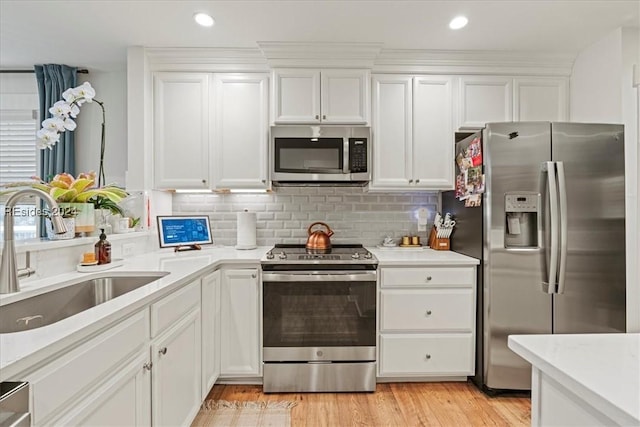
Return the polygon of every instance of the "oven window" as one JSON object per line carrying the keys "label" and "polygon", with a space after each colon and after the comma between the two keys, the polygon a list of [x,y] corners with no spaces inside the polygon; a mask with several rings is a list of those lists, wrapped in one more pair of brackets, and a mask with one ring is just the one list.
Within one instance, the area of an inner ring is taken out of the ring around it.
{"label": "oven window", "polygon": [[268,347],[351,346],[375,346],[375,330],[376,308],[375,282],[345,282],[312,283],[306,282],[264,282],[263,305],[263,346]]}
{"label": "oven window", "polygon": [[342,138],[318,138],[317,141],[313,141],[309,138],[275,138],[275,172],[310,173],[342,173],[344,153],[344,142]]}

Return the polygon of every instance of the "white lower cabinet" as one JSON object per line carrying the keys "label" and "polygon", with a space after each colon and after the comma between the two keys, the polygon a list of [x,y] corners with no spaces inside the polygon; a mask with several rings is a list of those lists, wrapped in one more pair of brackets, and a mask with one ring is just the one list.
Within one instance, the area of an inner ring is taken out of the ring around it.
{"label": "white lower cabinet", "polygon": [[220,375],[220,307],[221,275],[219,270],[218,270],[202,278],[202,298],[201,302],[202,336],[202,390],[201,397],[204,400]]}
{"label": "white lower cabinet", "polygon": [[30,382],[32,426],[52,425],[111,426],[166,426],[189,425],[195,417],[202,401],[201,396],[201,285],[198,279],[112,326],[105,331],[81,344],[33,372],[19,376]]}
{"label": "white lower cabinet", "polygon": [[230,377],[257,377],[262,375],[261,368],[261,350],[260,307],[261,295],[259,273],[258,268],[245,268],[241,269],[222,269],[221,307],[221,376]]}
{"label": "white lower cabinet", "polygon": [[458,377],[463,378],[474,373],[475,347],[475,266],[450,267],[417,267],[385,267],[381,268],[379,316],[379,377],[398,378]]}

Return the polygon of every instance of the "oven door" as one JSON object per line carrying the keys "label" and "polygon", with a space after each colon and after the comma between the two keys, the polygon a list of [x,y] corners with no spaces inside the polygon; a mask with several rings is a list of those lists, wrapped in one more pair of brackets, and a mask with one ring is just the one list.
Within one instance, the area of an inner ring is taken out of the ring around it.
{"label": "oven door", "polygon": [[263,272],[263,342],[265,362],[300,361],[320,361],[375,360],[376,326],[376,271],[279,271],[281,272]]}

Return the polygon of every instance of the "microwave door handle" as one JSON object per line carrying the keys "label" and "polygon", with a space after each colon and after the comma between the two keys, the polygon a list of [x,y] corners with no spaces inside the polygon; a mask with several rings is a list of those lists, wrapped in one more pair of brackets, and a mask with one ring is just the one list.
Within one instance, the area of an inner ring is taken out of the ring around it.
{"label": "microwave door handle", "polygon": [[343,140],[343,161],[342,170],[343,174],[348,174],[350,173],[349,162],[349,142],[348,138],[345,137]]}

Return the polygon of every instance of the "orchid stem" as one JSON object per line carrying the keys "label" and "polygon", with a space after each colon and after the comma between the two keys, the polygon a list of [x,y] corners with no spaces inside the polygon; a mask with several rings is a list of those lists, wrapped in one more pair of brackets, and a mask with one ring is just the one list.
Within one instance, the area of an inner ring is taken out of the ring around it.
{"label": "orchid stem", "polygon": [[105,110],[103,102],[94,99],[93,101],[99,104],[102,109],[102,116],[101,135],[100,158],[99,168],[98,175],[98,188],[100,188],[102,184],[102,181],[106,181],[105,177],[104,166],[105,139],[105,125],[106,117]]}

